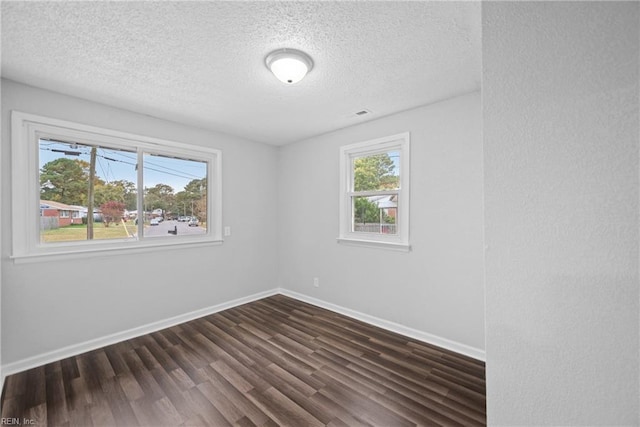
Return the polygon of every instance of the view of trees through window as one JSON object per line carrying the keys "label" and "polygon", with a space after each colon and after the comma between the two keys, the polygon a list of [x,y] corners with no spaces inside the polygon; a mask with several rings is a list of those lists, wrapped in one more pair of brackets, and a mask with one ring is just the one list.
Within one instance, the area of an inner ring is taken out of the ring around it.
{"label": "view of trees through window", "polygon": [[[205,234],[207,222],[207,163],[203,161],[144,153],[142,164],[138,166],[138,152],[116,148],[102,147],[49,139],[39,139],[40,193],[40,239],[42,243],[105,239],[137,239],[140,228],[144,237]],[[138,190],[143,192],[143,207],[138,207]],[[143,183],[138,183],[138,167],[142,167]],[[142,227],[137,226],[140,220]]]}
{"label": "view of trees through window", "polygon": [[400,186],[400,175],[399,152],[394,151],[354,158],[352,163],[353,179],[353,195],[352,199],[353,217],[352,231],[373,233],[396,234],[396,222],[398,207],[398,190]]}

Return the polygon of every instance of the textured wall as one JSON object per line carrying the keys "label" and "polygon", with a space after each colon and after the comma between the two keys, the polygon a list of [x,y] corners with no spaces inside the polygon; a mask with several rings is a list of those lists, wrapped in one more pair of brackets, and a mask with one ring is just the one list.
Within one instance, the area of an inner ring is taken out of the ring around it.
{"label": "textured wall", "polygon": [[[482,159],[480,93],[470,94],[337,131],[281,148],[279,156],[279,243],[279,263],[280,285],[284,288],[475,348],[482,354],[484,349],[484,304],[482,242]],[[408,131],[411,135],[411,213],[410,240],[412,251],[407,253],[338,244],[339,200],[339,148],[343,145],[400,133]],[[320,277],[320,288],[312,287],[313,277]]]}
{"label": "textured wall", "polygon": [[[2,85],[2,234],[4,238],[2,248],[2,362],[7,364],[29,357],[144,325],[274,288],[276,284],[276,254],[274,250],[276,213],[271,207],[276,197],[276,172],[277,150],[273,147],[145,116],[3,80]],[[31,264],[14,264],[8,259],[11,239],[10,208],[10,162],[9,113],[11,109],[107,128],[183,142],[215,147],[223,151],[223,224],[232,227],[232,234],[223,245],[200,248],[160,250],[152,252],[116,255]]]}
{"label": "textured wall", "polygon": [[498,425],[635,425],[639,424],[638,358],[639,316],[638,273],[638,183],[640,3],[590,2],[506,3],[483,3],[483,84],[484,126],[487,366],[489,424]]}

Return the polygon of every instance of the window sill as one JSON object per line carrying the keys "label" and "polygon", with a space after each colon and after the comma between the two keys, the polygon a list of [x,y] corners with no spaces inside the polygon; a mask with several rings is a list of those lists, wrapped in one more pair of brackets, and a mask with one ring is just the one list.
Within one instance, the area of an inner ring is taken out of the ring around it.
{"label": "window sill", "polygon": [[197,247],[222,245],[223,240],[215,240],[173,242],[169,244],[165,242],[154,242],[142,245],[138,245],[129,247],[125,246],[112,247],[77,247],[49,252],[36,252],[27,254],[13,255],[9,258],[16,264],[21,264],[43,262],[65,260],[74,260],[99,256],[124,255],[143,253],[155,252],[172,249],[192,248]]}
{"label": "window sill", "polygon": [[369,240],[349,238],[340,237],[336,239],[338,243],[353,246],[368,247],[372,248],[389,250],[401,252],[410,252],[412,247],[408,244],[400,243]]}

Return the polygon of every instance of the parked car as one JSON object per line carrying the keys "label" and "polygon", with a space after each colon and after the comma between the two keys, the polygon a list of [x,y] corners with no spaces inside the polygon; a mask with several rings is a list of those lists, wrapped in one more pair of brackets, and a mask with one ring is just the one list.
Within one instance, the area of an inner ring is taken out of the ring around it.
{"label": "parked car", "polygon": [[193,217],[189,220],[188,225],[189,227],[196,226],[196,227],[199,226],[199,220],[195,217]]}
{"label": "parked car", "polygon": [[151,226],[155,226],[159,225],[160,221],[159,222],[158,218],[154,218],[150,220],[150,224]]}
{"label": "parked car", "polygon": [[189,217],[185,216],[179,216],[178,219],[179,222],[185,222],[189,221]]}

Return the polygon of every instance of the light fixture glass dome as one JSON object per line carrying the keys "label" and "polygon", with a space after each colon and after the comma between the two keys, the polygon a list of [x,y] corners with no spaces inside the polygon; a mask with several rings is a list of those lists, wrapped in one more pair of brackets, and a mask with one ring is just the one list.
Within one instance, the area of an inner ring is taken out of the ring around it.
{"label": "light fixture glass dome", "polygon": [[302,80],[305,76],[313,67],[313,63],[310,57],[302,51],[287,48],[274,51],[267,56],[265,62],[267,66],[279,80],[287,84],[294,84]]}

